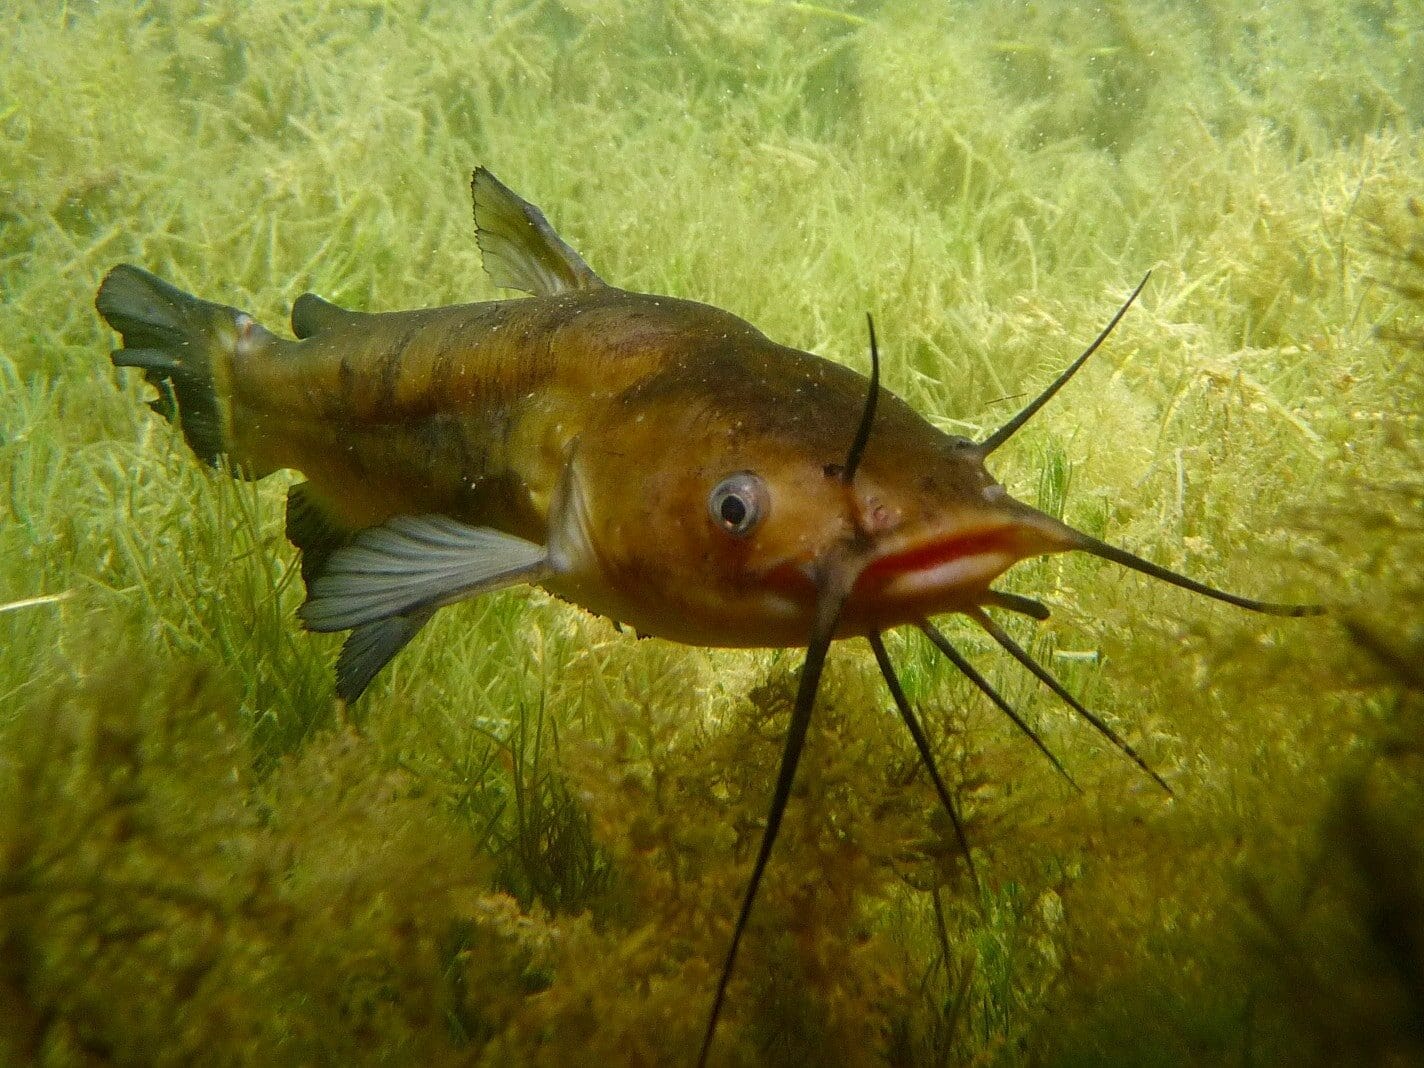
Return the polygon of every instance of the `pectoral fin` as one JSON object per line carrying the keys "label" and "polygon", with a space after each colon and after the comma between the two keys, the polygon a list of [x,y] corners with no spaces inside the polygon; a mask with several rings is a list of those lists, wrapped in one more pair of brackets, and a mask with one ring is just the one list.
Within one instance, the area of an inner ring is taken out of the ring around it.
{"label": "pectoral fin", "polygon": [[[441,606],[517,583],[537,581],[552,572],[546,548],[488,528],[475,528],[442,515],[395,518],[384,524],[361,531],[348,544],[332,552],[318,576],[309,585],[309,596],[299,613],[309,629],[322,632],[344,630]],[[386,659],[403,644],[403,640],[392,648]]]}
{"label": "pectoral fin", "polygon": [[537,207],[521,198],[481,166],[474,171],[472,182],[473,208],[479,246],[483,254],[485,269],[496,285],[519,290],[538,296],[551,296],[572,290],[601,287],[605,285],[573,248],[560,238]]}

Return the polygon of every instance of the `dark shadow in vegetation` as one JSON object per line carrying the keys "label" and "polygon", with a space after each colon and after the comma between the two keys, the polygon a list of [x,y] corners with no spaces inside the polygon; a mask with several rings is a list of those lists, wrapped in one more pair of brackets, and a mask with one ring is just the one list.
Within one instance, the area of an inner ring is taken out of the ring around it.
{"label": "dark shadow in vegetation", "polygon": [[4,727],[0,811],[0,1061],[7,1064],[152,1063],[352,1063],[361,1059],[440,1064],[455,1059],[463,1042],[500,1030],[513,1006],[541,983],[538,941],[508,896],[488,893],[487,867],[406,776],[378,767],[372,748],[346,731],[320,735],[260,783],[233,703],[203,670],[102,653],[94,641],[85,671],[32,700]]}

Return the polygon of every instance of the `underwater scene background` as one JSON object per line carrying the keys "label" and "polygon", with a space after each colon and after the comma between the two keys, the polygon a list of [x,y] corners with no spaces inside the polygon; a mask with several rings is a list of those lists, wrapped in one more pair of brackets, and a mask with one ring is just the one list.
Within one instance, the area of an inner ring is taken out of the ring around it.
{"label": "underwater scene background", "polygon": [[337,639],[300,632],[301,582],[281,524],[287,475],[242,484],[206,469],[147,407],[140,376],[114,372],[92,294],[111,264],[132,261],[276,327],[304,290],[371,311],[488,299],[467,202],[471,167],[483,163],[532,201],[613,285],[704,300],[741,314],[777,340],[864,368],[864,312],[877,316],[887,385],[944,428],[982,437],[1077,354],[1149,267],[1151,283],[1095,362],[995,460],[1011,493],[1168,566],[1251,596],[1323,600],[1330,619],[1255,617],[1083,557],[1020,564],[1007,587],[1052,606],[1053,619],[1011,628],[1174,786],[1163,792],[970,628],[946,622],[1085,788],[1076,793],[983,697],[911,634],[889,640],[966,820],[983,886],[978,891],[862,642],[834,648],[790,810],[749,929],[713,1052],[716,1062],[881,1064],[1417,1062],[1424,1057],[1424,445],[1424,7],[1414,2],[810,3],[156,1],[20,3],[0,7],[0,1051],[5,1063],[687,1063],[695,1053],[774,777],[800,654],[698,650],[633,637],[533,590],[502,593],[442,613],[355,706],[342,712],[330,690]]}

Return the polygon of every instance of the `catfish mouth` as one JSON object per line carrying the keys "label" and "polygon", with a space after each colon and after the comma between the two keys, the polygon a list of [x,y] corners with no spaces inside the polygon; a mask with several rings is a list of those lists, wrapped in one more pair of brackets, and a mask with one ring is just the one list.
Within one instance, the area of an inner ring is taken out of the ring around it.
{"label": "catfish mouth", "polygon": [[1021,540],[1012,524],[998,523],[942,535],[876,556],[862,570],[854,586],[853,599],[876,602],[882,606],[939,604],[949,608],[959,604],[977,602],[979,593],[995,578],[1022,557]]}

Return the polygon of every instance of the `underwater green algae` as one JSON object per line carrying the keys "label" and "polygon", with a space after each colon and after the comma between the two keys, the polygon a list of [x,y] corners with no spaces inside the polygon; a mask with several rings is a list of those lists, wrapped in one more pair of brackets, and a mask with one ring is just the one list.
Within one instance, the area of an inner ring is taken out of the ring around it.
{"label": "underwater green algae", "polygon": [[0,382],[0,1050],[8,1063],[345,1061],[664,1062],[694,1053],[770,789],[799,657],[639,643],[537,593],[506,594],[443,613],[344,720],[330,698],[331,642],[297,630],[300,585],[281,528],[282,479],[236,484],[203,470],[109,364],[92,292],[107,266],[129,260],[277,326],[302,290],[375,310],[488,297],[465,202],[470,167],[484,162],[533,201],[613,283],[708,301],[742,314],[777,339],[864,368],[863,311],[876,313],[889,385],[944,427],[981,434],[1074,356],[1148,267],[1154,280],[1102,354],[996,461],[1011,491],[1167,565],[1250,595],[1323,598],[1336,618],[1311,622],[1248,617],[1088,560],[1057,558],[1017,567],[1009,587],[1046,600],[1055,618],[1013,632],[1170,779],[1173,802],[969,631],[955,636],[1086,787],[1080,796],[913,635],[890,641],[968,820],[985,889],[978,895],[862,647],[835,650],[796,792],[734,979],[716,1055],[730,1063],[1091,1063],[1406,1060],[1420,1056],[1419,797],[1424,349],[1422,12],[1409,4],[1002,4],[245,4],[193,2],[13,4],[0,11]]}

